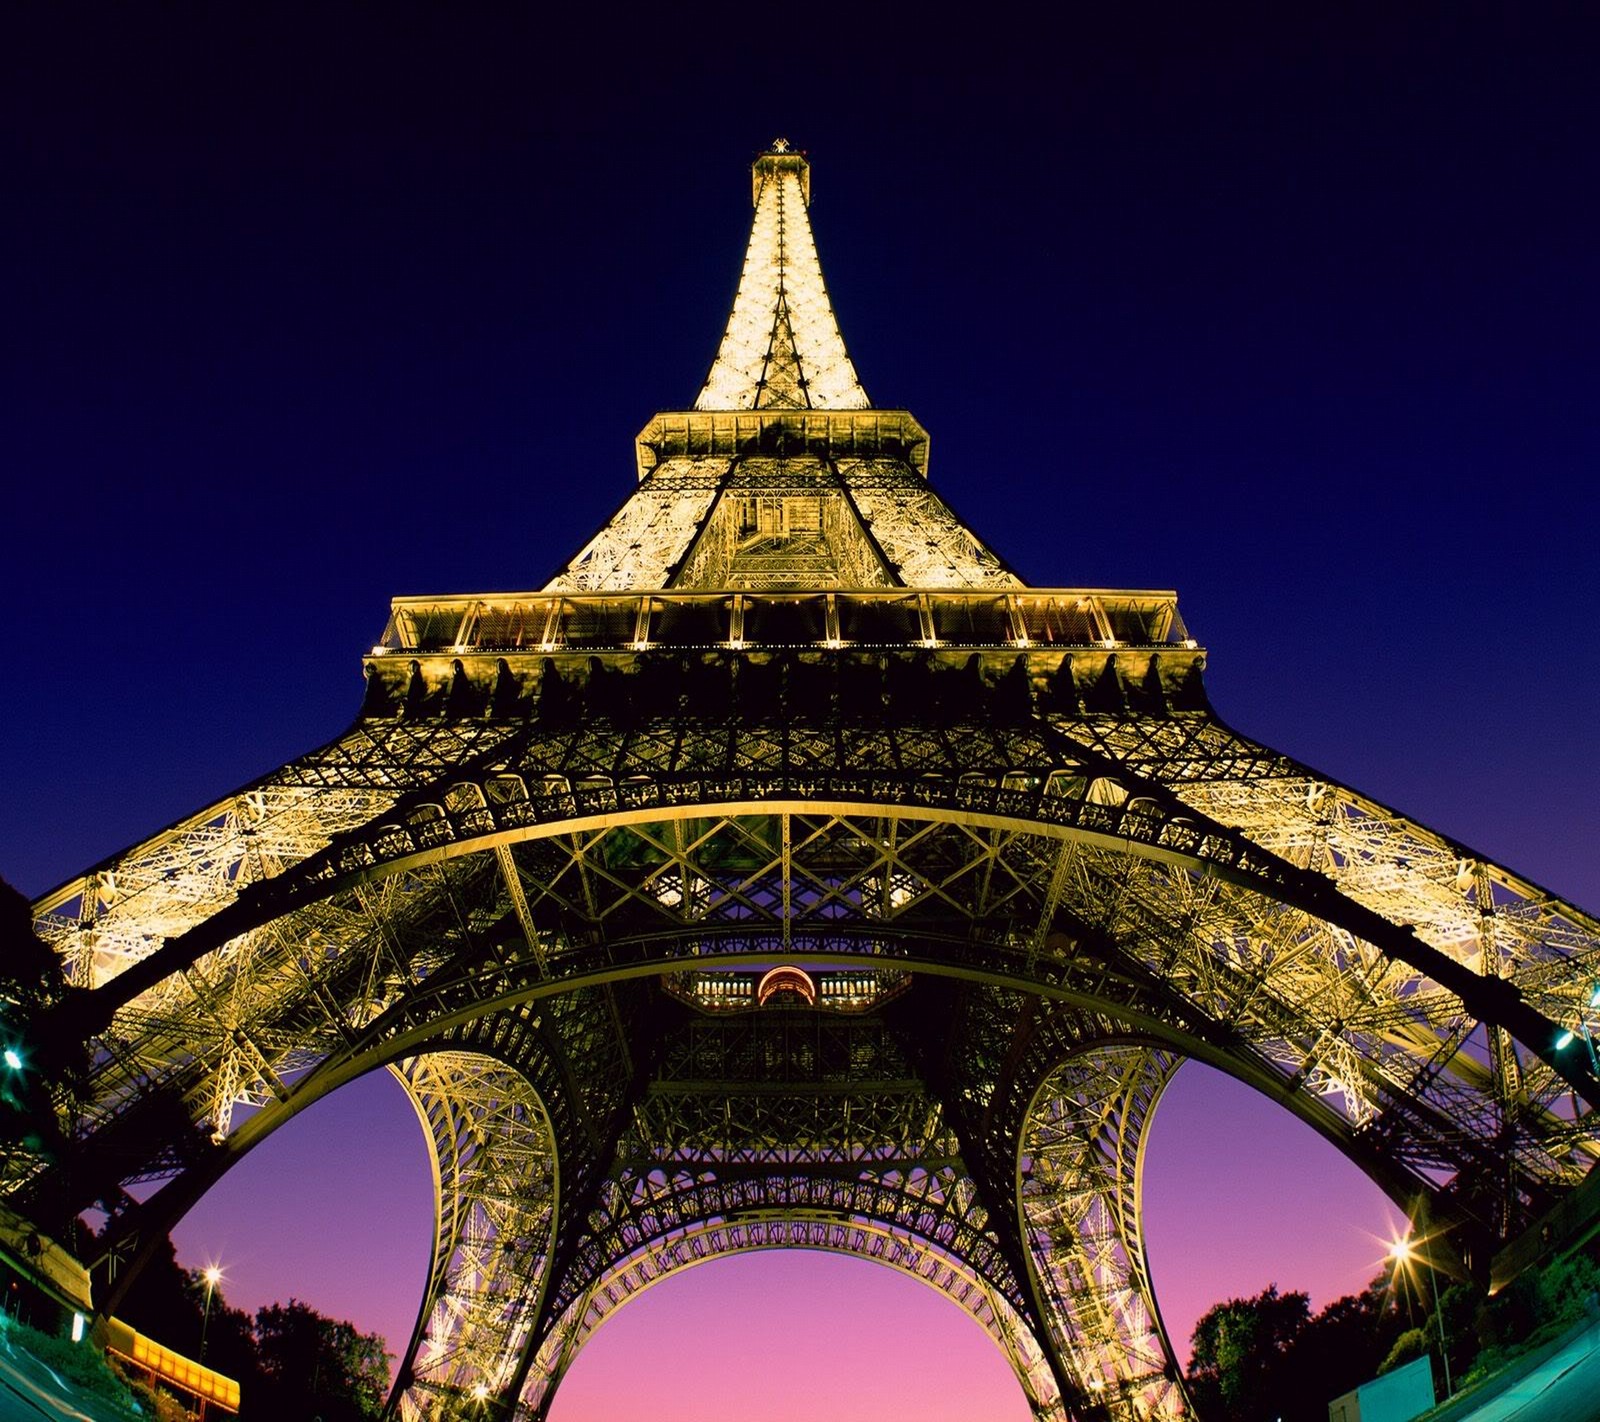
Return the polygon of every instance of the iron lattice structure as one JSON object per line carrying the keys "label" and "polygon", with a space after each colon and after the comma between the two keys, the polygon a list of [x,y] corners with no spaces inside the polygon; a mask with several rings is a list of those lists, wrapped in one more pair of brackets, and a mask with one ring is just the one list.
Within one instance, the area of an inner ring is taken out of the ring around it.
{"label": "iron lattice structure", "polygon": [[401,1418],[542,1417],[577,1349],[619,1306],[674,1271],[739,1250],[805,1246],[882,1261],[944,1292],[996,1340],[1040,1418],[1173,1419],[1187,1404],[1150,1285],[1139,1221],[1142,1152],[1161,1089],[1185,1059],[1211,1063],[1281,1102],[1408,1205],[1419,1197],[1473,1268],[1581,1183],[1600,1149],[1591,1063],[1555,1042],[1583,1018],[1600,962],[1597,921],[1467,848],[1233,731],[1214,714],[1173,593],[1029,588],[928,487],[925,432],[908,413],[871,407],[841,342],[811,239],[807,160],[778,143],[753,165],[755,223],[726,336],[693,409],[654,417],[637,438],[638,489],[545,589],[520,595],[401,599],[371,655],[360,719],[340,737],[39,900],[36,920],[79,988],[54,1024],[93,1048],[85,1090],[60,1108],[73,1148],[57,1160],[7,1159],[9,1201],[50,1228],[97,1200],[111,1211],[106,1247],[135,1262],[232,1164],[293,1113],[365,1072],[387,1067],[409,1091],[433,1148],[439,1211],[427,1292],[390,1407]]}

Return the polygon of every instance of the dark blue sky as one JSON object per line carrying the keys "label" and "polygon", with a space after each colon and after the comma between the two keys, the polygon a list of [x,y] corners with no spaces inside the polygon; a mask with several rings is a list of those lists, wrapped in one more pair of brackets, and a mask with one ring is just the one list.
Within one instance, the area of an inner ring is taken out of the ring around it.
{"label": "dark blue sky", "polygon": [[688,403],[709,365],[736,282],[749,215],[746,164],[778,133],[811,153],[818,246],[846,341],[875,404],[909,407],[932,432],[932,482],[1036,585],[1177,588],[1224,718],[1592,908],[1600,904],[1595,749],[1597,362],[1596,17],[1588,6],[1446,5],[1158,11],[1126,6],[950,25],[752,16],[716,33],[674,17],[633,29],[609,15],[579,33],[553,11],[273,9],[13,7],[0,24],[0,465],[7,475],[3,581],[16,651],[5,712],[12,762],[0,808],[0,873],[33,894],[343,729],[360,701],[359,654],[380,635],[391,594],[537,587],[630,490],[632,435],[655,410]]}

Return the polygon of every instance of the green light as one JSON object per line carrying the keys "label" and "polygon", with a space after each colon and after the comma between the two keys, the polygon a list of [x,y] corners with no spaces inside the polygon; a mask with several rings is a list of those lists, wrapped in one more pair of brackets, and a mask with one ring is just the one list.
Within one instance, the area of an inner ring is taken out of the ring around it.
{"label": "green light", "polygon": [[1600,1007],[1600,983],[1596,983],[1593,987],[1589,1001],[1589,1005],[1595,1007]]}
{"label": "green light", "polygon": [[6,1047],[3,1052],[3,1060],[6,1067],[14,1071],[22,1069],[24,1064],[21,1054],[14,1047]]}
{"label": "green light", "polygon": [[1555,1049],[1559,1051],[1570,1045],[1574,1039],[1574,1033],[1569,1030],[1558,1037],[1555,1043]]}

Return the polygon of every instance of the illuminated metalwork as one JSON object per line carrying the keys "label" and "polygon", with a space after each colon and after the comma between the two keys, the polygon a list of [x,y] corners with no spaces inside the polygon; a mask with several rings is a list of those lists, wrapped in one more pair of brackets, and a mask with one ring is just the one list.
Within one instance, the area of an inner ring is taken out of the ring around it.
{"label": "illuminated metalwork", "polygon": [[337,741],[45,896],[37,920],[80,988],[53,1025],[94,1051],[81,1099],[61,1105],[74,1148],[54,1162],[14,1155],[3,1164],[8,1202],[48,1227],[97,1200],[110,1214],[105,1247],[134,1262],[240,1155],[300,1109],[368,1070],[393,1069],[416,1101],[438,1168],[437,1236],[425,1301],[392,1404],[402,1417],[541,1417],[579,1345],[622,1304],[673,1271],[744,1249],[830,1249],[888,1263],[943,1291],[1000,1345],[1039,1417],[1169,1419],[1186,1407],[1144,1258],[1139,1196],[1144,1140],[1163,1085],[1184,1060],[1206,1061],[1271,1095],[1408,1204],[1418,1197],[1477,1271],[1588,1175],[1600,1149],[1593,1060],[1570,1044],[1600,977],[1600,924],[1511,872],[1227,728],[1208,705],[1199,650],[1168,592],[1029,589],[928,488],[926,433],[908,413],[869,409],[838,335],[808,227],[809,165],[781,144],[755,163],[755,226],[732,319],[695,410],[657,414],[637,439],[638,488],[560,576],[538,593],[400,599],[367,662],[361,718]]}

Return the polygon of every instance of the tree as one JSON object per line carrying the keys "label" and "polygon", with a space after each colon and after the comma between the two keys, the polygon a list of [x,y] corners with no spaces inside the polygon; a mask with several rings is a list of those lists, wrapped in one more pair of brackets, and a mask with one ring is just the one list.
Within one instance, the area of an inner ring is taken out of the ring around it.
{"label": "tree", "polygon": [[72,1087],[86,1060],[81,1044],[44,1040],[39,1025],[42,1016],[62,1001],[68,990],[57,955],[33,931],[30,905],[20,892],[0,878],[0,1146],[18,1146],[32,1153],[55,1156],[66,1144],[56,1116],[54,1096],[58,1089]]}
{"label": "tree", "polygon": [[349,1322],[332,1320],[292,1298],[287,1305],[271,1305],[257,1312],[255,1323],[260,1379],[254,1399],[245,1399],[245,1419],[321,1418],[323,1422],[361,1422],[378,1417],[390,1388],[389,1356],[379,1335],[361,1333]]}
{"label": "tree", "polygon": [[1380,1276],[1362,1292],[1335,1300],[1310,1319],[1291,1344],[1285,1373],[1294,1380],[1290,1395],[1278,1399],[1275,1414],[1290,1422],[1325,1422],[1328,1402],[1376,1376],[1404,1321],[1391,1308],[1386,1277]]}
{"label": "tree", "polygon": [[1287,1386],[1287,1366],[1291,1348],[1309,1321],[1309,1297],[1302,1291],[1280,1295],[1275,1283],[1254,1298],[1228,1300],[1215,1306],[1199,1319],[1192,1337],[1191,1390],[1200,1416],[1238,1422],[1273,1422],[1281,1413],[1280,1400],[1292,1392]]}

